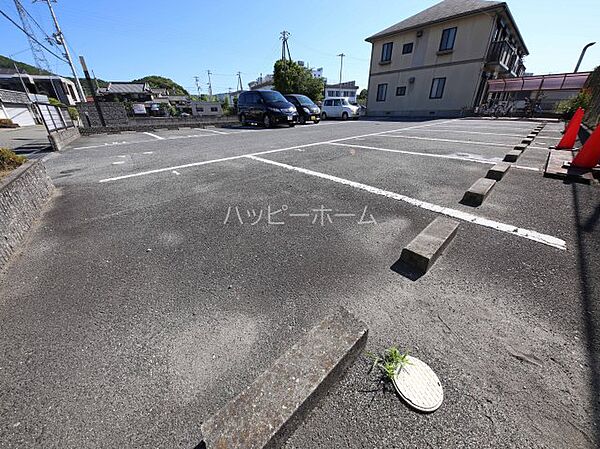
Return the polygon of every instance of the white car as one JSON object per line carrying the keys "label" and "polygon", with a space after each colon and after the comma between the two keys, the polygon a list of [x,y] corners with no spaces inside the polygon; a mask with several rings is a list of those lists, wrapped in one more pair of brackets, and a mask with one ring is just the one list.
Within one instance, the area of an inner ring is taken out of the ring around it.
{"label": "white car", "polygon": [[359,115],[359,107],[350,103],[346,97],[328,97],[323,102],[321,115],[322,119],[335,118],[341,118],[342,120],[346,120],[350,118],[354,119],[358,119]]}

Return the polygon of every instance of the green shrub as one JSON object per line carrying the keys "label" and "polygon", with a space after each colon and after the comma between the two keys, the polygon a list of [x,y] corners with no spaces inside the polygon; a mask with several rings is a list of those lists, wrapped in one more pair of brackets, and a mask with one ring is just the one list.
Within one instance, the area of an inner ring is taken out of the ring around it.
{"label": "green shrub", "polygon": [[0,148],[0,171],[10,170],[18,167],[27,161],[27,157],[17,155],[11,150],[7,148]]}
{"label": "green shrub", "polygon": [[592,96],[588,89],[582,89],[578,94],[578,95],[570,99],[559,102],[556,108],[556,111],[561,114],[564,119],[568,120],[572,118],[576,110],[580,107],[587,111],[592,103]]}
{"label": "green shrub", "polygon": [[71,120],[76,121],[79,119],[79,115],[78,110],[74,107],[68,107],[67,109]]}

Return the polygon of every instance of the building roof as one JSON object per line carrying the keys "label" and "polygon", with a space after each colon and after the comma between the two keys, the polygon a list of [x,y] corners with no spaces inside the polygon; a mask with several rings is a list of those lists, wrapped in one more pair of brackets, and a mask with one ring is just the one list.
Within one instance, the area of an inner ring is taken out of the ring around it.
{"label": "building roof", "polygon": [[357,86],[355,81],[347,81],[349,82],[345,82],[333,84],[327,84],[326,83],[325,88],[329,88],[348,89],[358,89],[359,87]]}
{"label": "building roof", "polygon": [[149,93],[149,89],[146,83],[129,83],[111,82],[106,89],[105,93],[111,94],[120,93],[118,94],[137,93]]}
{"label": "building roof", "polygon": [[[499,1],[477,0],[445,0],[412,16],[367,38],[366,41],[371,42],[375,39],[389,35],[394,34],[416,28],[420,28],[435,23],[473,14],[496,8],[503,8],[513,23],[514,21],[506,3]],[[520,39],[525,48],[525,45],[515,23],[515,28]]]}

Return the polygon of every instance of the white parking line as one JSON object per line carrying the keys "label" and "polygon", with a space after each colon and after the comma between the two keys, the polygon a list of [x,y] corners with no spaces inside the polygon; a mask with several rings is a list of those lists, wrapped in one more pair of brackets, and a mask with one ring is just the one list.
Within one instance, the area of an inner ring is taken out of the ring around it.
{"label": "white parking line", "polygon": [[449,139],[437,138],[432,138],[413,136],[391,134],[385,137],[403,138],[419,140],[434,141],[454,143],[470,144],[477,145],[493,146],[502,147],[506,147],[511,148],[516,145],[511,145],[495,143],[488,142],[470,141]]}
{"label": "white parking line", "polygon": [[164,137],[159,136],[155,134],[149,132],[145,132],[143,133],[149,136],[153,137],[158,140],[164,140]]}
{"label": "white parking line", "polygon": [[463,156],[455,154],[451,155],[432,153],[419,152],[415,151],[391,149],[361,145],[342,143],[330,143],[329,145],[364,149],[395,153],[406,154],[410,155],[437,158],[458,160],[493,165],[502,161],[502,158],[493,158],[477,157],[479,155],[472,155],[476,157],[466,156]]}
{"label": "white parking line", "polygon": [[120,165],[125,163],[125,161],[115,161],[117,162],[112,162],[112,165]]}
{"label": "white parking line", "polygon": [[[502,158],[485,158],[484,156],[469,154],[465,155],[455,154],[448,155],[435,153],[428,153],[405,150],[390,149],[378,147],[341,143],[329,143],[329,145],[374,150],[379,151],[404,154],[427,157],[458,160],[483,164],[494,165],[502,161]],[[511,164],[513,168],[531,171],[539,171],[539,169],[537,168]]]}
{"label": "white parking line", "polygon": [[501,136],[514,137],[523,137],[523,134],[508,134],[500,133],[486,132],[468,131],[458,130],[450,128],[436,128],[434,129],[427,129],[424,131],[441,131],[445,132],[470,134],[485,135]]}
{"label": "white parking line", "polygon": [[[144,176],[163,172],[205,165],[214,163],[223,162],[239,159],[251,155],[261,155],[310,147],[320,145],[344,141],[356,138],[373,136],[400,131],[397,129],[378,132],[342,138],[326,141],[316,142],[308,144],[294,146],[285,148],[269,150],[265,151],[216,159],[157,169],[120,176],[102,179],[98,182],[103,183],[121,180],[136,177]],[[422,125],[416,125],[412,127],[406,127],[400,129],[413,129],[423,127],[433,126],[439,123],[444,123],[456,120],[455,119],[446,121],[430,123]]]}
{"label": "white parking line", "polygon": [[214,130],[215,129],[202,128],[202,131],[210,132],[215,133],[221,135],[226,135],[230,134],[230,133]]}
{"label": "white parking line", "polygon": [[414,206],[464,221],[511,234],[523,238],[541,243],[562,250],[566,250],[566,241],[553,236],[499,222],[465,212],[441,206],[389,191],[323,173],[310,170],[262,158],[252,155],[247,155],[246,158],[273,165],[290,170],[317,177],[383,196],[410,204]]}

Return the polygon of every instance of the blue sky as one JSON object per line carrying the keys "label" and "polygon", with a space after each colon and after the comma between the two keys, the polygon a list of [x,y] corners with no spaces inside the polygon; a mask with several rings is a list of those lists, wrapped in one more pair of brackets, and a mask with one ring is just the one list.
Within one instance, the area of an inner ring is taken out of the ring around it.
{"label": "blue sky", "polygon": [[[212,71],[213,92],[223,92],[236,87],[235,73],[241,71],[244,85],[261,74],[271,73],[274,61],[280,56],[281,46],[278,33],[285,29],[291,33],[289,44],[293,59],[307,61],[312,67],[323,67],[326,76],[337,83],[339,75],[339,53],[344,52],[344,80],[355,80],[363,88],[367,84],[370,47],[364,38],[438,2],[426,0],[393,0],[295,1],[225,1],[180,0],[176,1],[139,0],[60,0],[55,5],[55,10],[74,55],[83,54],[98,77],[107,80],[128,80],[153,74],[170,77],[190,91],[195,91],[193,76],[198,75],[206,93],[207,69]],[[589,49],[580,70],[589,70],[600,64],[600,10],[597,0],[573,0],[566,2],[554,0],[508,0],[509,5],[531,53],[526,59],[527,70],[539,74],[573,71],[583,44],[598,40],[597,45]],[[14,58],[31,63],[32,59],[25,36],[0,16],[0,53],[6,56],[17,53]],[[22,0],[26,8],[44,29],[50,34],[52,27],[46,4]],[[18,17],[12,0],[0,0],[0,8],[14,18]],[[68,75],[67,66],[49,55],[48,59],[53,70]]]}

